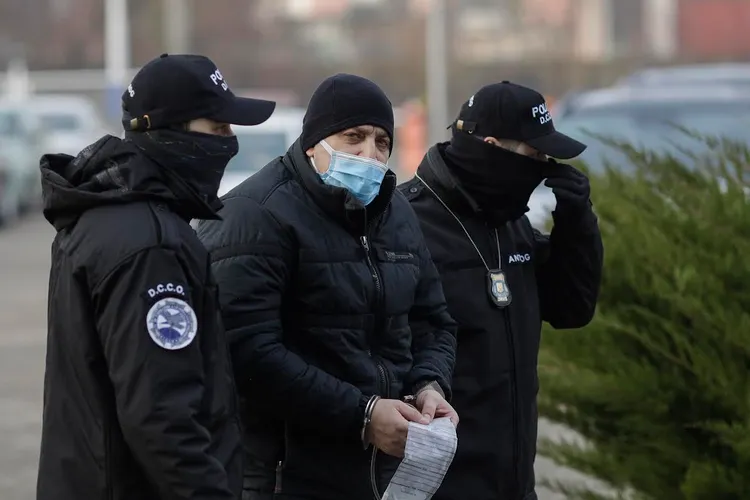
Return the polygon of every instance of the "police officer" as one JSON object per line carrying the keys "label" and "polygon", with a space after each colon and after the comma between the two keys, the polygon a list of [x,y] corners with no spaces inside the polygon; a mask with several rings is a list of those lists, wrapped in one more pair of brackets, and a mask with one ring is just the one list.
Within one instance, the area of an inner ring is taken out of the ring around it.
{"label": "police officer", "polygon": [[41,162],[45,217],[56,229],[49,286],[48,334],[42,438],[37,500],[124,499],[161,500],[193,499],[228,500],[240,497],[242,468],[235,392],[207,254],[188,223],[191,218],[216,218],[217,192],[223,170],[239,147],[229,124],[257,125],[270,118],[276,103],[235,97],[212,60],[197,55],[164,55],[143,66],[123,95],[125,140],[107,135],[74,157],[66,155],[45,155]]}
{"label": "police officer", "polygon": [[[484,86],[465,103],[452,127],[451,141],[431,148],[418,168],[415,178],[401,186],[420,219],[427,243],[442,278],[449,311],[459,324],[457,359],[453,382],[453,404],[462,417],[457,454],[434,500],[536,500],[534,470],[537,433],[537,364],[542,320],[557,328],[584,327],[593,317],[601,280],[603,249],[597,222],[590,203],[588,178],[571,166],[547,158],[570,159],[582,153],[587,146],[555,130],[543,97],[537,91],[507,82]],[[552,234],[546,237],[532,228],[525,214],[531,193],[545,178],[557,199]]]}
{"label": "police officer", "polygon": [[[201,221],[198,235],[212,254],[213,268],[220,286],[222,311],[230,340],[237,382],[243,402],[247,456],[245,496],[248,500],[285,499],[364,500],[381,497],[403,451],[410,421],[426,423],[435,417],[447,417],[457,424],[458,416],[448,402],[455,352],[455,323],[448,314],[438,275],[431,261],[416,218],[405,198],[396,189],[396,176],[386,167],[393,146],[394,116],[391,103],[377,84],[356,75],[339,74],[325,80],[312,95],[303,123],[301,136],[284,156],[270,163],[225,196],[221,221]],[[402,400],[403,396],[415,396],[412,407]]]}

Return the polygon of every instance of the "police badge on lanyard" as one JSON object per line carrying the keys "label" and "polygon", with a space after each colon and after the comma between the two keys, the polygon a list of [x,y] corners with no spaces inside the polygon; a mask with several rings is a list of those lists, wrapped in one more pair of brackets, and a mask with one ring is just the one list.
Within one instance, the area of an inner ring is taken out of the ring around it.
{"label": "police badge on lanyard", "polygon": [[507,281],[506,276],[502,268],[502,256],[500,250],[499,234],[496,227],[494,231],[495,241],[497,249],[498,263],[496,269],[491,269],[475,242],[466,228],[459,218],[427,183],[416,172],[415,177],[420,180],[431,193],[443,206],[449,214],[453,217],[463,230],[467,238],[477,253],[487,271],[487,289],[488,295],[492,303],[497,307],[502,309],[511,304],[512,296]]}
{"label": "police badge on lanyard", "polygon": [[508,286],[505,274],[502,270],[490,270],[487,275],[488,277],[488,294],[490,299],[495,306],[499,308],[507,307],[511,303],[512,299],[510,288]]}

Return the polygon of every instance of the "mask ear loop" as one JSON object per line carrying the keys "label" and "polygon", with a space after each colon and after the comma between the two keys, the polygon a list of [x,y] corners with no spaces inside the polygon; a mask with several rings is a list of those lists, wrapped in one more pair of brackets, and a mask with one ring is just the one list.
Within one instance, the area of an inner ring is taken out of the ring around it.
{"label": "mask ear loop", "polygon": [[329,155],[329,166],[327,172],[320,172],[317,168],[315,164],[314,157],[310,157],[311,164],[318,174],[324,179],[329,175],[334,165],[334,154],[336,152],[323,138],[319,143]]}
{"label": "mask ear loop", "polygon": [[[322,140],[318,143],[324,148],[331,158],[333,157],[333,150],[330,145],[327,144],[325,140]],[[317,168],[315,161],[314,156],[309,156],[308,158],[310,163],[313,168],[319,175],[324,175]],[[329,170],[330,168],[330,162],[329,164]]]}
{"label": "mask ear loop", "polygon": [[324,148],[329,155],[329,156],[333,157],[333,155],[335,151],[324,139],[322,140],[321,140],[319,144]]}

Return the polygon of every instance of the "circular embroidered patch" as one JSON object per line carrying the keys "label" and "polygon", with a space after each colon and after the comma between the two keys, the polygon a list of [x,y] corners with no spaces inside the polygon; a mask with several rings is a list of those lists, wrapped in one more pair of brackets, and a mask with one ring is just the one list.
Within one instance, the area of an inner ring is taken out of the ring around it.
{"label": "circular embroidered patch", "polygon": [[146,324],[148,332],[154,342],[162,348],[170,350],[178,350],[190,345],[197,333],[198,329],[197,317],[190,305],[183,300],[175,298],[164,298],[153,304],[147,313]]}

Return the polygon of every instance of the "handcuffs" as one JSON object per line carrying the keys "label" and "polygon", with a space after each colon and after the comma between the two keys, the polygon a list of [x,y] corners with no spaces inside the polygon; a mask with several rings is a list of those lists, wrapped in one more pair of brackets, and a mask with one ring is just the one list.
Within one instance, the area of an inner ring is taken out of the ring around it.
{"label": "handcuffs", "polygon": [[[365,407],[363,422],[360,435],[364,451],[371,445],[367,432],[372,419],[372,413],[376,404],[381,398],[379,395],[373,395],[368,401]],[[445,395],[444,392],[440,386],[436,381],[431,381],[420,386],[413,395],[403,396],[402,401],[416,409],[416,403],[418,398],[421,393],[427,390],[436,390],[444,399]]]}

